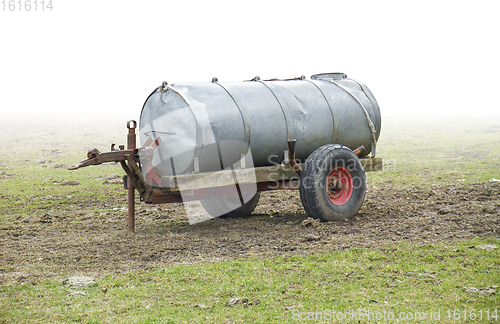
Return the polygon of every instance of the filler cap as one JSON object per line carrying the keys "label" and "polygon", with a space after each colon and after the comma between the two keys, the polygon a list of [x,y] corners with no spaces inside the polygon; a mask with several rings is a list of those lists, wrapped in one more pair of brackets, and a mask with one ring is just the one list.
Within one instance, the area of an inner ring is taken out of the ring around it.
{"label": "filler cap", "polygon": [[313,80],[322,80],[327,79],[338,80],[342,80],[348,77],[347,76],[347,75],[343,73],[337,72],[333,73],[324,73],[312,75],[311,78]]}

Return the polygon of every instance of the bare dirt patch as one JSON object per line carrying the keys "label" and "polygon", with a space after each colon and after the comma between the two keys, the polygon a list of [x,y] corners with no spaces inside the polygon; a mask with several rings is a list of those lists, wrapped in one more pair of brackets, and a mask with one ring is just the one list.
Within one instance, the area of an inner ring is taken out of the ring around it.
{"label": "bare dirt patch", "polygon": [[[311,221],[303,211],[297,191],[265,192],[253,216],[239,219],[218,219],[190,226],[182,204],[154,205],[137,204],[136,235],[126,234],[126,203],[121,195],[113,194],[108,200],[83,204],[76,202],[63,209],[52,209],[36,215],[20,216],[16,220],[0,225],[0,285],[34,283],[44,280],[83,274],[92,276],[141,270],[181,263],[207,262],[253,256],[300,255],[352,248],[375,248],[403,241],[412,243],[443,242],[480,237],[500,237],[500,182],[490,182],[477,184],[397,188],[388,184],[370,187],[363,207],[358,215],[351,220],[327,223]],[[112,189],[118,192],[122,187],[111,185]]]}

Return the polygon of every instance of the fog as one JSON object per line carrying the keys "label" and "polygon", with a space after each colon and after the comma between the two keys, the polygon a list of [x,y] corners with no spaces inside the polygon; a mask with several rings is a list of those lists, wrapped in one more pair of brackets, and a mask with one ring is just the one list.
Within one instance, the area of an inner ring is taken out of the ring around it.
{"label": "fog", "polygon": [[42,115],[49,117],[61,115],[72,116],[85,122],[103,115],[113,115],[119,122],[138,117],[146,97],[165,80],[171,83],[187,81],[206,82],[217,76],[221,82],[248,80],[257,75],[263,78],[286,78],[325,72],[342,72],[367,84],[379,102],[383,116],[483,116],[500,115],[497,95],[500,48],[494,41],[500,28],[495,2],[421,1],[414,3],[395,1],[160,1],[54,1],[52,11],[0,10],[0,29],[2,49],[0,53],[0,116],[14,116],[21,120]]}

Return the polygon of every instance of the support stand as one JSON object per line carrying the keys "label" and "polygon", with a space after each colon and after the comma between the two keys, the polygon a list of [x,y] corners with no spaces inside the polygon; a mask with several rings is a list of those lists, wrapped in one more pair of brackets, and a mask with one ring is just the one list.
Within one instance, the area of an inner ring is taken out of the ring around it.
{"label": "support stand", "polygon": [[[132,180],[129,176],[128,181],[128,233],[132,235],[135,231],[135,188]],[[127,149],[131,150],[136,149],[136,134],[135,129],[137,125],[136,121],[132,120],[127,122],[128,133],[127,140]],[[129,165],[129,167],[132,171],[132,166]]]}

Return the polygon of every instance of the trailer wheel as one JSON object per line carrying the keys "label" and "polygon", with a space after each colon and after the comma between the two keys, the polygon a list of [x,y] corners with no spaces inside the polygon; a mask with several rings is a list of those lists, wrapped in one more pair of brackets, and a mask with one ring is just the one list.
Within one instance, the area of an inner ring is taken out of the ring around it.
{"label": "trailer wheel", "polygon": [[[257,206],[260,198],[260,192],[257,192],[253,197],[244,204],[237,208],[229,212],[225,213],[225,211],[229,210],[234,203],[232,200],[226,198],[206,200],[201,200],[201,203],[206,212],[212,217],[229,218],[246,217],[250,216],[253,211]],[[235,204],[240,205],[239,201]]]}
{"label": "trailer wheel", "polygon": [[364,200],[366,191],[366,177],[364,169],[358,156],[351,150],[344,146],[336,144],[329,144],[321,147],[316,150],[309,156],[305,162],[301,173],[299,190],[302,203],[307,214],[314,218],[324,221],[340,220],[349,218],[355,215],[359,210]]}

